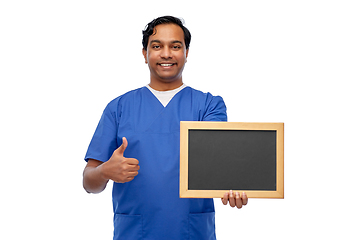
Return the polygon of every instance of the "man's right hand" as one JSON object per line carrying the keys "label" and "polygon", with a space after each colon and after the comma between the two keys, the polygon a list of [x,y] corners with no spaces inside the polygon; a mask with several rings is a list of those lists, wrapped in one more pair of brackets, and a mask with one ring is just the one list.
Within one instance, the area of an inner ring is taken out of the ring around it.
{"label": "man's right hand", "polygon": [[128,182],[134,179],[134,177],[138,175],[138,170],[140,169],[138,160],[134,158],[128,158],[124,157],[124,153],[126,148],[128,144],[127,140],[124,136],[122,139],[123,142],[121,146],[114,151],[111,157],[108,161],[101,164],[100,169],[101,176],[105,179],[110,179],[118,183],[123,183]]}

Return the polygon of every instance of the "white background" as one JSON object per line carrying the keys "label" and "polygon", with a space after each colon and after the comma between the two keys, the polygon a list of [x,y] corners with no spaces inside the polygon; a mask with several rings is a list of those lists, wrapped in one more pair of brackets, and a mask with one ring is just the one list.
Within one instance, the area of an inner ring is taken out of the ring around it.
{"label": "white background", "polygon": [[125,1],[64,0],[60,1],[5,1],[0,2],[0,92],[1,116],[0,121],[1,155],[0,176],[1,191],[0,218],[1,222],[0,239],[112,239],[112,218],[111,185],[100,195],[88,195],[82,188],[82,172],[85,165],[83,159],[88,145],[105,105],[114,98],[130,90],[146,85],[149,81],[149,72],[141,53],[142,31],[147,23],[158,16],[171,15],[183,18],[193,37],[183,79],[186,84],[200,90],[222,96],[227,104],[229,121],[285,122],[285,200],[250,199],[248,205],[239,211],[223,205],[216,199],[217,239],[263,239],[269,237],[280,239],[324,239],[328,238],[357,239],[359,230],[359,141],[360,19],[360,7],[358,1],[338,0],[322,1],[318,0],[284,1]]}

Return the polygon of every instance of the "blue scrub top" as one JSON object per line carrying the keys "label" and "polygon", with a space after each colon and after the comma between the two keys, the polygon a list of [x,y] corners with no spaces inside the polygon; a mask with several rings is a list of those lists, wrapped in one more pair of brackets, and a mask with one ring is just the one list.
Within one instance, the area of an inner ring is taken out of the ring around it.
{"label": "blue scrub top", "polygon": [[215,232],[215,216],[213,199],[189,199],[179,198],[179,171],[180,121],[227,121],[225,104],[222,98],[187,87],[183,89],[175,95],[165,108],[146,86],[120,96],[109,103],[105,109],[89,146],[85,159],[94,159],[104,162],[110,158],[114,150],[122,144],[122,137],[126,137],[128,141],[128,146],[124,153],[124,157],[135,158],[139,160],[140,169],[138,174],[132,181],[125,183],[113,183],[114,235],[114,240],[125,239],[177,240],[194,239],[198,240],[205,239],[216,239]]}

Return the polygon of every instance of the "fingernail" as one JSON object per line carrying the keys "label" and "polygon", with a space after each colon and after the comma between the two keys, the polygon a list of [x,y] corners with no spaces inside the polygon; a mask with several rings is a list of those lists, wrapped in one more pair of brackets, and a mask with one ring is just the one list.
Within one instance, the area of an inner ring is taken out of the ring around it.
{"label": "fingernail", "polygon": [[240,198],[240,196],[239,192],[236,192],[236,197],[239,198]]}

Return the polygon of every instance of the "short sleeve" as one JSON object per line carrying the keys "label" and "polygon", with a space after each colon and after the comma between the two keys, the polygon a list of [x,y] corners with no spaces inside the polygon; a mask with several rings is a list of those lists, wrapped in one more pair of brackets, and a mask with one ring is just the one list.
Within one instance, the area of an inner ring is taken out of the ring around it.
{"label": "short sleeve", "polygon": [[204,116],[203,121],[227,121],[227,115],[225,102],[224,102],[222,97],[218,96],[213,96],[209,94],[211,96],[208,98],[208,102],[206,110]]}
{"label": "short sleeve", "polygon": [[116,119],[117,114],[116,107],[114,107],[114,102],[110,102],[107,106],[104,111],[98,124],[94,134],[90,143],[85,157],[85,161],[92,159],[98,160],[104,162],[109,160],[114,150],[118,147],[117,140],[117,131],[118,125]]}

